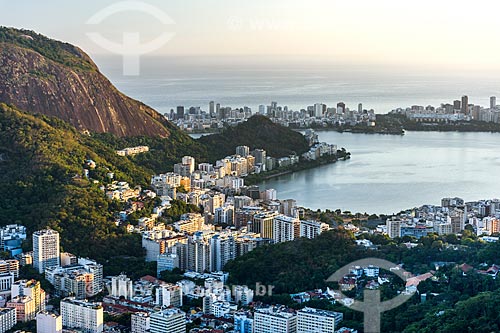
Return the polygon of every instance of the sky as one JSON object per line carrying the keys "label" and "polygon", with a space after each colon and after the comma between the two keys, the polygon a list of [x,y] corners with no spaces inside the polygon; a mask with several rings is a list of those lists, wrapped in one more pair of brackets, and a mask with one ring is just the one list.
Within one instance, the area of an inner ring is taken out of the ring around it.
{"label": "sky", "polygon": [[[450,66],[458,68],[500,68],[498,34],[500,30],[500,2],[496,0],[478,0],[474,1],[454,0],[423,0],[417,1],[395,0],[171,0],[120,1],[108,0],[70,1],[66,0],[0,0],[0,25],[34,30],[50,37],[76,44],[92,55],[114,53],[90,37],[89,33],[97,34],[110,44],[123,44],[124,34],[135,34],[139,44],[145,44],[164,34],[168,35],[168,41],[154,44],[153,50],[147,50],[151,55],[230,56],[278,56],[284,59],[295,57],[313,57],[364,64],[372,63],[420,66]],[[105,8],[117,4],[125,7],[129,10],[105,15],[97,24],[89,24],[89,20]],[[152,13],[141,11],[138,7],[154,8]],[[128,47],[128,52],[135,52],[133,47]],[[119,51],[127,52],[127,46]]]}

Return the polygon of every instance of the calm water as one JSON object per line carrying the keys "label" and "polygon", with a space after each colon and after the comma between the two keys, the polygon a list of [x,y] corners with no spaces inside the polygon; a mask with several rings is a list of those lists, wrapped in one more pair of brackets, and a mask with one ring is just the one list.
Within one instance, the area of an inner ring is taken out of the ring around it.
{"label": "calm water", "polygon": [[[332,106],[342,99],[352,108],[360,102],[382,114],[397,107],[414,105],[438,105],[442,102],[450,102],[467,93],[472,103],[488,106],[490,95],[500,96],[500,76],[496,73],[468,72],[464,70],[446,71],[442,69],[424,70],[390,67],[358,66],[319,62],[312,59],[288,61],[280,59],[177,57],[155,58],[142,57],[140,76],[122,76],[120,57],[95,58],[100,68],[120,90],[134,98],[138,99],[164,113],[178,105],[199,106],[206,110],[210,99],[234,107],[246,105],[256,110],[258,105],[276,101],[296,110],[320,101]],[[363,135],[341,134],[334,132],[320,132],[320,139],[344,147],[353,153],[351,160],[278,178],[267,182],[264,186],[277,189],[280,198],[296,198],[300,205],[312,208],[325,208],[378,213],[391,213],[426,203],[438,204],[443,196],[459,196],[472,200],[499,196],[500,188],[500,135],[485,133],[409,133],[404,136]]]}
{"label": "calm water", "polygon": [[439,204],[442,197],[457,196],[472,200],[499,197],[500,193],[500,134],[474,133],[407,132],[406,136],[368,135],[331,132],[319,132],[320,139],[347,148],[352,154],[351,160],[272,179],[261,185],[266,188],[273,188],[277,190],[279,199],[292,198],[297,200],[299,205],[315,209],[338,209],[374,213],[392,213],[424,204]]}
{"label": "calm water", "polygon": [[250,106],[256,112],[260,104],[269,105],[271,101],[276,101],[281,105],[287,105],[296,111],[318,102],[332,106],[341,101],[345,101],[349,107],[356,109],[360,101],[367,108],[374,108],[376,112],[385,113],[395,108],[415,105],[439,105],[443,102],[451,102],[465,94],[470,95],[470,102],[482,105],[489,105],[489,97],[495,95],[500,96],[500,73],[466,72],[462,70],[426,69],[395,67],[349,65],[323,62],[316,59],[303,59],[287,60],[272,58],[250,58],[240,57],[230,58],[190,57],[186,58],[174,57],[145,57],[141,58],[141,70],[139,76],[123,76],[120,57],[96,57],[95,59],[100,68],[121,91],[151,106],[164,114],[179,105],[190,106],[200,106],[207,111],[209,101],[213,100],[227,106],[237,107]]}

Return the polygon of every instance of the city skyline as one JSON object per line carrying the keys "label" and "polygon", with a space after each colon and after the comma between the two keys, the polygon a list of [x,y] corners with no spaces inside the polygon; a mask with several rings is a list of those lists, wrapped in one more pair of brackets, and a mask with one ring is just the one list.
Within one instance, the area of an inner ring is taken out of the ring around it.
{"label": "city skyline", "polygon": [[499,65],[494,61],[497,6],[481,1],[470,8],[450,1],[413,3],[397,1],[280,0],[230,1],[91,0],[82,4],[54,0],[47,4],[28,0],[12,3],[0,0],[0,135],[0,252],[0,332],[60,333],[72,330],[94,333],[233,333],[492,332],[499,331],[500,213],[498,144],[500,140]]}

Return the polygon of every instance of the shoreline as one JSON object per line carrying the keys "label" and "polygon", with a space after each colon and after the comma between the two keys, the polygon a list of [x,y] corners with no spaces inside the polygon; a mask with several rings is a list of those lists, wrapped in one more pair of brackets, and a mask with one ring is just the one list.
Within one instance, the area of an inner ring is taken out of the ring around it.
{"label": "shoreline", "polygon": [[317,160],[300,162],[297,164],[292,166],[287,169],[280,170],[279,172],[273,173],[266,175],[266,172],[259,174],[252,174],[244,177],[245,185],[258,185],[263,182],[272,179],[282,176],[302,171],[316,168],[325,165],[334,164],[340,161],[348,161],[351,157],[351,153],[346,151],[342,151],[344,155],[340,156],[328,156],[322,157]]}
{"label": "shoreline", "polygon": [[[295,131],[303,131],[310,129],[317,131],[332,131],[340,133],[367,134],[396,135],[404,135],[406,131],[425,132],[448,132],[471,133],[500,133],[500,124],[492,122],[474,121],[450,123],[423,123],[412,121],[401,115],[385,114],[377,114],[376,126],[371,127],[365,126],[337,126],[333,125],[323,126],[319,125],[317,126],[299,127],[291,126],[286,127]],[[210,130],[200,131],[191,131],[193,132],[183,131],[189,135],[208,135],[220,133],[220,130]]]}
{"label": "shoreline", "polygon": [[[382,135],[403,135],[407,132],[446,132],[469,133],[500,133],[500,128],[495,130],[479,129],[476,130],[472,129],[463,130],[465,129],[447,128],[434,128],[431,124],[427,127],[413,128],[404,128],[404,133],[378,132],[367,131],[365,132],[358,131],[340,130],[333,128],[313,128],[309,127],[305,128],[289,128],[295,131],[303,131],[308,129],[312,129],[318,132],[326,132],[330,131],[340,133],[365,134],[373,135],[377,134]],[[189,135],[208,135],[217,134],[220,132],[198,132],[191,132],[183,131]]]}

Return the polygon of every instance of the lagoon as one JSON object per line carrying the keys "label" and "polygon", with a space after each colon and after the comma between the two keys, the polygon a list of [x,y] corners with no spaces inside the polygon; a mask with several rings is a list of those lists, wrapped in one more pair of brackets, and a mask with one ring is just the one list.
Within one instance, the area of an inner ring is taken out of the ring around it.
{"label": "lagoon", "polygon": [[292,198],[297,200],[298,205],[313,209],[337,209],[382,214],[392,214],[408,208],[429,204],[439,205],[442,197],[457,196],[469,201],[490,198],[500,197],[500,134],[483,133],[435,132],[407,132],[405,136],[341,133],[330,131],[318,132],[321,141],[332,143],[345,148],[352,153],[352,159],[271,179],[260,184],[262,188],[275,188],[280,199]]}

